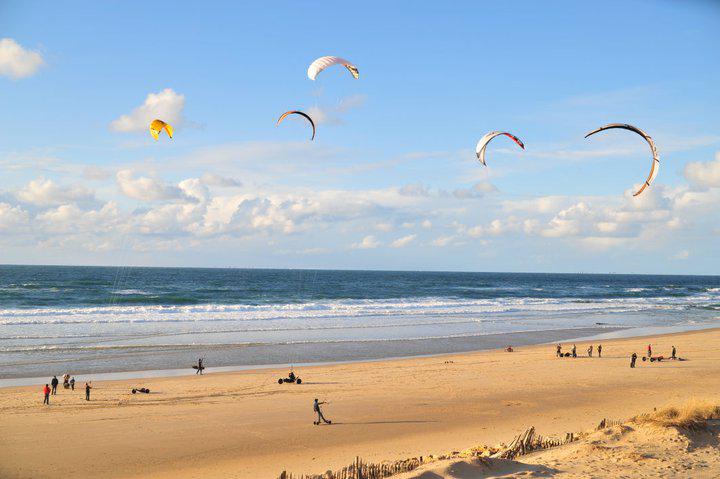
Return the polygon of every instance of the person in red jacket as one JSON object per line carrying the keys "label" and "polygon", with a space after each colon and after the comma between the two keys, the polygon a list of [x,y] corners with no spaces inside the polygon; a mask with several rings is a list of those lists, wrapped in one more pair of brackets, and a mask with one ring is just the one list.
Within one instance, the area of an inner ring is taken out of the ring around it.
{"label": "person in red jacket", "polygon": [[43,389],[44,399],[43,404],[45,405],[49,405],[49,398],[51,390],[48,384],[46,384]]}

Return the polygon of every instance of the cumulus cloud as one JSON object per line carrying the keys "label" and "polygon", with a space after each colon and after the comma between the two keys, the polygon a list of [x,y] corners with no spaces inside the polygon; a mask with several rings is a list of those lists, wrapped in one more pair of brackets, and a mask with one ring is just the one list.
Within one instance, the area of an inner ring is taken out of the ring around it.
{"label": "cumulus cloud", "polygon": [[136,178],[132,169],[124,169],[117,172],[116,177],[117,183],[122,193],[129,198],[145,201],[152,201],[174,199],[182,198],[182,190],[175,186],[167,184],[157,179],[141,176]]}
{"label": "cumulus cloud", "polygon": [[413,234],[398,238],[389,245],[393,248],[402,248],[408,245],[416,239],[417,235],[416,234]]}
{"label": "cumulus cloud", "polygon": [[183,112],[185,104],[185,96],[177,93],[169,87],[160,92],[148,94],[143,104],[136,108],[128,114],[123,115],[111,122],[110,127],[112,130],[120,132],[128,132],[147,131],[149,125],[153,119],[159,118],[174,126],[181,123],[183,119]]}
{"label": "cumulus cloud", "polygon": [[0,203],[0,231],[14,231],[21,226],[27,224],[29,217],[28,213],[20,207],[14,206],[7,203]]}
{"label": "cumulus cloud", "polygon": [[485,181],[475,183],[472,187],[463,189],[455,189],[452,194],[455,198],[462,199],[466,199],[481,198],[489,194],[498,192],[498,190],[492,183]]}
{"label": "cumulus cloud", "polygon": [[373,249],[378,247],[382,244],[372,235],[369,235],[364,237],[359,243],[354,243],[350,246],[354,249]]}
{"label": "cumulus cloud", "polygon": [[404,196],[417,197],[427,197],[431,195],[429,188],[421,183],[415,183],[413,184],[408,184],[403,186],[399,189],[399,193]]}
{"label": "cumulus cloud", "polygon": [[200,180],[203,184],[210,186],[223,187],[225,188],[238,187],[242,186],[242,182],[236,179],[222,176],[212,173],[205,172],[201,177]]}
{"label": "cumulus cloud", "polygon": [[9,38],[4,38],[0,40],[0,74],[15,80],[31,76],[35,74],[45,63],[40,53],[24,48],[14,40]]}
{"label": "cumulus cloud", "polygon": [[94,193],[90,190],[80,187],[75,186],[71,187],[65,187],[58,185],[50,179],[39,178],[31,181],[17,193],[17,198],[21,201],[32,204],[43,206],[56,205],[69,202],[80,201],[90,201],[94,200]]}
{"label": "cumulus cloud", "polygon": [[684,176],[692,185],[704,188],[715,188],[720,187],[720,152],[716,152],[714,161],[705,162],[692,162],[687,164],[684,171]]}

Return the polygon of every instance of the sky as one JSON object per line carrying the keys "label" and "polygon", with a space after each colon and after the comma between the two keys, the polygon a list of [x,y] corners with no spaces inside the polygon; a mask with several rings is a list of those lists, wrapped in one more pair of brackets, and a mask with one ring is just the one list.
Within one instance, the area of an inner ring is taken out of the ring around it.
{"label": "sky", "polygon": [[[720,271],[720,1],[681,1],[353,2],[152,2],[28,2],[3,0],[0,11],[0,263],[278,268],[716,274]],[[632,123],[654,137],[662,162],[656,182],[639,197],[631,196],[649,173],[652,155],[642,137],[623,130],[606,131],[585,139],[584,134],[607,123]],[[341,65],[326,69],[313,82],[306,75],[308,64],[324,54],[345,57],[360,69],[357,81]],[[475,158],[475,145],[485,132],[510,131],[524,141],[525,151],[503,136],[488,145],[485,168]],[[154,117],[174,125],[175,137],[152,140],[147,126]],[[274,125],[281,113],[298,108],[317,122],[317,137],[311,143],[309,127],[299,116]]]}

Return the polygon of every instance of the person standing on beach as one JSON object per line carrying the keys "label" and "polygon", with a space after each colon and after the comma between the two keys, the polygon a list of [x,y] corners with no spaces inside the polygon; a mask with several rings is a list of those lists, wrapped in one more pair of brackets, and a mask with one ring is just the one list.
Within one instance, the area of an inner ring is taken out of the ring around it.
{"label": "person standing on beach", "polygon": [[575,358],[577,357],[576,345],[574,344],[573,343],[572,353],[572,357]]}
{"label": "person standing on beach", "polygon": [[202,375],[203,373],[203,360],[204,359],[200,358],[198,360],[198,369],[197,367],[196,375],[198,374]]}
{"label": "person standing on beach", "polygon": [[331,424],[331,421],[326,419],[323,414],[321,410],[320,405],[325,404],[325,402],[318,402],[317,398],[314,399],[313,410],[316,414],[317,412],[317,421],[314,421],[314,425],[318,425],[322,422],[321,421],[325,423],[326,424]]}
{"label": "person standing on beach", "polygon": [[677,359],[676,356],[676,350],[675,346],[672,346],[671,359]]}
{"label": "person standing on beach", "polygon": [[56,376],[53,376],[53,378],[51,381],[52,388],[51,393],[52,395],[56,395],[56,393],[57,387],[59,382]]}
{"label": "person standing on beach", "polygon": [[649,360],[652,356],[652,348],[651,344],[648,344],[647,351],[648,358]]}
{"label": "person standing on beach", "polygon": [[598,357],[601,358],[602,352],[602,346],[600,343],[597,348],[598,353]]}
{"label": "person standing on beach", "polygon": [[51,391],[51,390],[48,384],[46,384],[43,389],[44,399],[43,404],[45,405],[49,405],[49,398]]}
{"label": "person standing on beach", "polygon": [[635,364],[637,359],[637,354],[635,353],[633,353],[631,357],[631,361],[630,366],[631,368],[635,368]]}
{"label": "person standing on beach", "polygon": [[86,401],[89,401],[90,399],[90,391],[92,388],[91,383],[86,382],[85,385],[85,397]]}
{"label": "person standing on beach", "polygon": [[75,378],[73,377],[72,377],[69,382],[70,386],[72,391],[74,391],[75,382]]}
{"label": "person standing on beach", "polygon": [[593,351],[593,345],[590,345],[588,348],[588,357],[592,357]]}
{"label": "person standing on beach", "polygon": [[556,348],[556,356],[558,357],[562,357],[562,348],[561,344],[558,344]]}

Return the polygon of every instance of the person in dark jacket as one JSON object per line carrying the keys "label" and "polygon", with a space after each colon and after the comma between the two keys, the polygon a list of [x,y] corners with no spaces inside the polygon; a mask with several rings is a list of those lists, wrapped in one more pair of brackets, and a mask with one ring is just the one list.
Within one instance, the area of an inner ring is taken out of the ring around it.
{"label": "person in dark jacket", "polygon": [[672,346],[671,357],[671,359],[677,359],[676,354],[676,350],[675,346]]}
{"label": "person in dark jacket", "polygon": [[630,366],[631,368],[635,368],[635,364],[637,359],[637,354],[635,353],[633,353],[631,357],[631,361]]}
{"label": "person in dark jacket", "polygon": [[91,383],[86,382],[85,385],[85,397],[86,401],[89,401],[90,399],[90,391],[92,388]]}
{"label": "person in dark jacket", "polygon": [[55,375],[51,381],[51,384],[52,388],[51,393],[52,395],[56,395],[56,392],[59,381]]}
{"label": "person in dark jacket", "polygon": [[320,405],[325,404],[325,402],[318,402],[318,398],[314,399],[313,410],[317,415],[317,421],[313,421],[315,425],[320,425],[321,421],[325,423],[326,424],[331,424],[331,421],[326,419],[323,414],[321,410]]}
{"label": "person in dark jacket", "polygon": [[601,358],[602,356],[602,346],[600,343],[597,347],[598,357]]}

